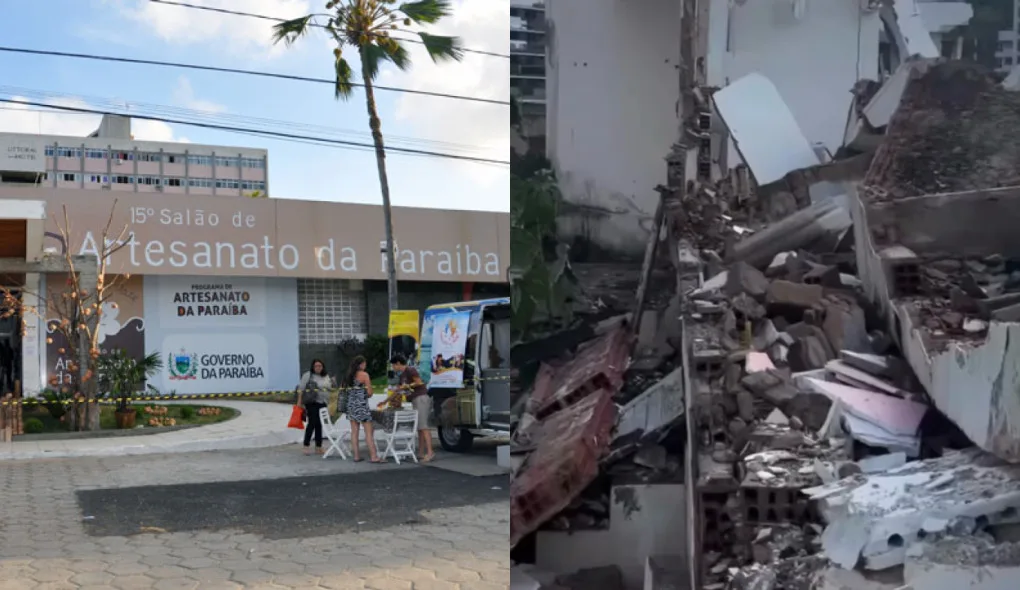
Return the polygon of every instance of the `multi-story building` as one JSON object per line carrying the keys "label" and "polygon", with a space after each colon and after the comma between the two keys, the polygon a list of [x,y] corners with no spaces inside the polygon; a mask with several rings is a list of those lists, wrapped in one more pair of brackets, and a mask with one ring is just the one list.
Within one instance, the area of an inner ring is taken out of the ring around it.
{"label": "multi-story building", "polygon": [[1013,67],[1020,64],[1020,49],[1018,49],[1018,41],[1020,41],[1020,34],[1015,30],[1004,30],[999,31],[996,51],[995,55],[996,63],[996,70],[1003,73],[1007,73],[1011,71]]}
{"label": "multi-story building", "polygon": [[999,31],[995,56],[997,72],[1009,73],[1014,67],[1020,65],[1020,0],[1013,0],[1012,17],[1009,21],[1010,29]]}
{"label": "multi-story building", "polygon": [[267,195],[267,150],[260,149],[139,141],[132,139],[130,118],[107,115],[98,130],[87,137],[52,136],[5,133],[0,135],[5,151],[0,154],[0,184],[33,184],[55,188],[116,191],[121,192],[155,192],[204,195],[243,195],[257,192]]}
{"label": "multi-story building", "polygon": [[546,45],[545,12],[543,0],[512,0],[510,11],[510,77],[511,91],[517,99],[521,115],[521,125],[523,134],[528,137],[529,149],[545,152],[546,96]]}

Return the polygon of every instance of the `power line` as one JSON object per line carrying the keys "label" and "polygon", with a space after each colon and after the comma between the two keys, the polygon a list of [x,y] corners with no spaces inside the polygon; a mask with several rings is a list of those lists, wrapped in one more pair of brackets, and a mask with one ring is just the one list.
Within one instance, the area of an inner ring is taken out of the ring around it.
{"label": "power line", "polygon": [[[130,113],[119,113],[101,110],[20,100],[12,98],[0,98],[0,103],[10,103],[69,112],[86,113],[100,115],[116,115],[129,117],[141,120],[148,120],[238,133],[249,134],[293,140],[320,142],[324,144],[339,146],[375,149],[373,144],[327,138],[323,138],[276,131],[242,128],[230,126]],[[398,147],[387,147],[386,152],[416,155],[423,155],[441,158],[471,162],[509,166],[511,162],[485,158],[444,153],[418,149]]]}
{"label": "power line", "polygon": [[[58,100],[72,100],[88,103],[86,106],[102,109],[118,109],[132,113],[143,111],[159,116],[184,117],[201,122],[209,122],[228,125],[242,125],[262,128],[269,127],[282,127],[290,131],[308,132],[370,141],[369,133],[318,125],[308,124],[276,119],[253,117],[175,107],[149,103],[121,101],[113,99],[83,95],[73,95],[6,86],[0,86],[0,92],[21,98],[41,101],[51,105]],[[411,147],[429,147],[447,149],[464,152],[479,152],[485,149],[478,146],[391,134],[387,134],[385,139],[395,145],[401,143],[411,144]],[[74,113],[90,116],[88,113]]]}
{"label": "power line", "polygon": [[[62,57],[166,67],[255,76],[335,85],[335,80],[269,72],[193,64],[90,54],[31,49],[0,46],[0,52],[4,52],[56,57]],[[506,106],[510,105],[509,101],[403,88],[373,85],[374,89],[396,92]],[[354,87],[363,87],[363,84],[351,83]]]}
{"label": "power line", "polygon": [[[282,18],[259,14],[214,7],[205,6],[170,0],[148,0],[153,3],[168,5],[207,11],[236,16],[240,16],[275,22],[284,22],[288,20]],[[467,48],[460,48],[464,52],[506,59],[510,59],[510,55],[490,51]],[[421,40],[403,38],[399,38],[400,41],[418,44],[424,44]],[[312,26],[325,29],[325,26],[313,23],[309,23]]]}

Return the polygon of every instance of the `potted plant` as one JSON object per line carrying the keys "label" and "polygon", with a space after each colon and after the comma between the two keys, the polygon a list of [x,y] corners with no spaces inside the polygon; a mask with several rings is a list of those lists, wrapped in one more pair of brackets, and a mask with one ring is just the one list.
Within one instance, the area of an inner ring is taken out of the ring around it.
{"label": "potted plant", "polygon": [[154,376],[163,368],[161,357],[157,352],[136,360],[122,349],[102,356],[99,360],[100,384],[108,396],[117,399],[115,414],[117,429],[133,429],[136,424],[137,412],[130,404],[131,397],[142,388],[145,381]]}

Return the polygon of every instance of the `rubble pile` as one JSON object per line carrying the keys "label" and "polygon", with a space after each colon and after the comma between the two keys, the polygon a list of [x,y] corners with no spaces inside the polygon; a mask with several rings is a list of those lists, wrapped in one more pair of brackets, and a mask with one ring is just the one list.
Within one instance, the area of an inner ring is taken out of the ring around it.
{"label": "rubble pile", "polygon": [[[1020,578],[1020,468],[974,447],[959,426],[933,406],[932,379],[906,348],[900,358],[901,329],[875,299],[875,278],[909,313],[929,355],[947,340],[978,343],[996,322],[1020,322],[1020,262],[1004,254],[946,251],[913,252],[899,242],[908,228],[922,242],[928,225],[905,226],[891,206],[921,195],[1020,185],[1020,142],[1009,131],[1020,124],[1020,94],[1005,92],[981,68],[952,62],[915,62],[901,102],[873,159],[869,154],[793,172],[770,187],[752,187],[746,167],[714,185],[684,180],[682,145],[669,157],[671,187],[662,188],[665,232],[653,232],[648,252],[673,263],[672,275],[659,269],[633,285],[643,295],[650,276],[659,282],[648,292],[653,305],[560,337],[570,352],[543,360],[532,386],[521,393],[512,449],[515,474],[511,487],[511,546],[535,531],[609,532],[620,509],[619,485],[683,483],[688,496],[688,559],[704,590],[805,590],[963,588],[980,578],[984,588],[1006,587]],[[550,576],[533,571],[534,588],[634,588],[633,563],[605,569],[612,556],[574,574]],[[890,263],[879,272],[862,261],[861,235]],[[646,580],[668,574],[662,566],[680,558],[647,555]],[[591,304],[625,311],[628,289]],[[857,87],[857,100],[878,99],[885,89],[873,84]],[[858,234],[851,225],[863,207],[876,223]],[[687,572],[670,571],[676,580],[661,587],[687,587]],[[863,178],[863,206],[850,185]],[[953,386],[987,385],[968,375]],[[1011,386],[996,382],[995,404]],[[1001,448],[1019,448],[1013,440],[999,440]],[[641,542],[662,543],[656,531]]]}
{"label": "rubble pile", "polygon": [[874,189],[871,199],[892,200],[932,194],[968,191],[1020,185],[1017,164],[1020,160],[1020,140],[1012,130],[1020,126],[1020,94],[1004,89],[987,69],[968,62],[945,61],[929,64],[921,62],[916,66],[875,158],[875,163],[863,184]]}

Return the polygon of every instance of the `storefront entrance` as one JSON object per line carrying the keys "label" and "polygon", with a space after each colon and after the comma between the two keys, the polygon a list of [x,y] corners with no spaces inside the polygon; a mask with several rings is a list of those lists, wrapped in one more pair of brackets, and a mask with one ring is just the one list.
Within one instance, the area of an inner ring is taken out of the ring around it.
{"label": "storefront entrance", "polygon": [[[22,382],[22,344],[21,340],[22,332],[22,319],[18,309],[11,317],[7,317],[8,308],[3,305],[2,298],[7,289],[0,289],[0,397],[14,392],[15,384]],[[11,293],[20,300],[20,290],[11,289]]]}

